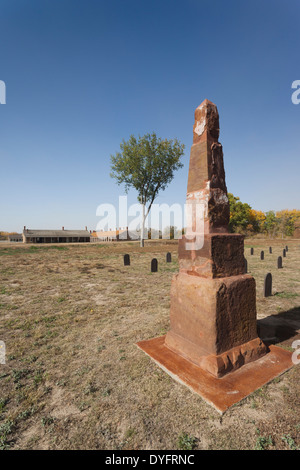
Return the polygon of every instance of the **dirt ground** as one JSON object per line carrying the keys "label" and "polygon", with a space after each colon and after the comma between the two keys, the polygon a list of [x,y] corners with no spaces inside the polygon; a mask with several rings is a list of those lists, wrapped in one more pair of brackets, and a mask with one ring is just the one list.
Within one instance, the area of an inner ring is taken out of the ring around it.
{"label": "dirt ground", "polygon": [[[178,269],[176,242],[147,242],[143,251],[135,242],[101,244],[24,246],[13,244],[0,244],[0,339],[6,344],[6,365],[0,365],[0,449],[183,449],[300,449],[300,365],[296,366],[230,409],[222,416],[197,395],[173,380],[136,346],[136,342],[165,334],[169,326],[170,286],[172,276]],[[263,339],[290,350],[293,341],[300,338],[300,240],[245,240],[245,255],[248,261],[248,271],[256,278],[258,324]],[[273,274],[273,296],[263,298],[263,278],[268,271]],[[289,249],[281,270],[277,270],[277,259],[286,243]],[[150,273],[150,262],[155,256],[158,260],[158,273]],[[124,253],[130,253],[131,266],[123,266]],[[167,264],[164,257],[169,250],[172,254],[172,262]],[[259,255],[261,250],[265,251],[264,262]],[[250,255],[250,246],[254,246],[254,256]],[[273,255],[267,250],[271,244]]]}

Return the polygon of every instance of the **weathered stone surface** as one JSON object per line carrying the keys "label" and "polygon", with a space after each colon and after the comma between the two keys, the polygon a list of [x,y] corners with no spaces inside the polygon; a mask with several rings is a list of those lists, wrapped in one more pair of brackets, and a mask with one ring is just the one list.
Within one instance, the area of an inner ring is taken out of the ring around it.
{"label": "weathered stone surface", "polygon": [[197,275],[205,277],[221,277],[234,276],[240,274],[244,274],[244,237],[239,234],[206,234],[204,237],[204,243],[202,248],[198,250],[186,250],[186,241],[184,236],[179,242],[178,248],[179,260],[179,266],[181,271],[193,275]]}
{"label": "weathered stone surface", "polygon": [[204,221],[205,229],[205,233],[228,232],[229,212],[229,204],[226,187],[222,145],[218,142],[219,130],[219,118],[217,107],[206,99],[195,111],[194,137],[190,157],[189,173],[187,193],[187,202],[194,201],[204,204],[205,210]]}
{"label": "weathered stone surface", "polygon": [[278,269],[281,269],[283,267],[282,264],[282,258],[280,255],[277,260],[277,265]]}
{"label": "weathered stone surface", "polygon": [[255,281],[253,277],[248,275],[233,276],[220,279],[206,279],[182,273],[174,276],[171,288],[170,331],[166,336],[166,345],[199,365],[203,360],[199,357],[212,354],[219,355],[232,348],[257,337],[256,318]]}
{"label": "weathered stone surface", "polygon": [[283,249],[283,257],[286,257],[286,249]]}
{"label": "weathered stone surface", "polygon": [[193,128],[193,144],[203,141],[218,141],[219,135],[219,116],[218,111],[216,105],[209,100],[205,99],[195,110],[195,122]]}
{"label": "weathered stone surface", "polygon": [[166,255],[166,262],[169,263],[172,261],[171,253],[169,251]]}
{"label": "weathered stone surface", "polygon": [[125,254],[124,257],[124,266],[129,266],[130,264],[130,256],[129,254]]}
{"label": "weathered stone surface", "polygon": [[261,251],[260,255],[260,259],[263,260],[264,260],[264,251]]}

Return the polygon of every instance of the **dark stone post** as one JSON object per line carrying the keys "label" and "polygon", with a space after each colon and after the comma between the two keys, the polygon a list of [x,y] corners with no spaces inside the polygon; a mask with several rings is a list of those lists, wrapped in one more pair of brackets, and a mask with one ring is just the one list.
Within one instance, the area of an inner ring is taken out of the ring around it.
{"label": "dark stone post", "polygon": [[264,280],[264,297],[267,297],[272,295],[272,277],[271,273],[267,273]]}
{"label": "dark stone post", "polygon": [[156,258],[154,258],[153,260],[152,258],[151,265],[151,272],[157,272],[158,268],[158,263]]}

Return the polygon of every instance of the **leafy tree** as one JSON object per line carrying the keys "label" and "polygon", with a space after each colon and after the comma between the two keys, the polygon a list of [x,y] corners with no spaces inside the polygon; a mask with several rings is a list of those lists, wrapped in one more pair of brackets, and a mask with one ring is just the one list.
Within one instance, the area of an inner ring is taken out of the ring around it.
{"label": "leafy tree", "polygon": [[230,207],[230,217],[229,228],[231,232],[248,233],[264,233],[271,237],[276,237],[280,232],[282,236],[292,236],[300,220],[300,211],[295,209],[291,210],[286,209],[284,210],[275,212],[271,210],[265,213],[261,211],[253,210],[249,204],[242,203],[239,198],[228,192],[228,196]]}
{"label": "leafy tree", "polygon": [[229,230],[232,232],[242,232],[247,230],[251,224],[251,207],[249,204],[241,202],[239,197],[235,197],[232,193],[228,193],[228,196],[230,208],[230,213]]}
{"label": "leafy tree", "polygon": [[286,210],[288,209],[276,212],[276,217],[278,220],[279,229],[283,237],[284,235],[288,236],[292,236],[294,233],[297,224],[300,219],[300,211],[295,209],[293,210]]}
{"label": "leafy tree", "polygon": [[253,231],[255,233],[259,233],[263,231],[263,225],[266,218],[265,213],[262,211],[258,211],[251,209],[250,214],[251,226],[251,230],[249,231]]}
{"label": "leafy tree", "polygon": [[125,192],[132,188],[136,189],[138,193],[138,200],[142,206],[142,220],[140,234],[140,244],[144,247],[144,233],[145,221],[150,211],[152,205],[159,192],[164,190],[174,177],[174,172],[183,166],[180,160],[184,152],[184,145],[180,143],[177,139],[171,140],[158,138],[154,132],[137,138],[132,134],[127,142],[123,140],[119,147],[121,151],[111,156],[111,177],[115,178],[118,185],[125,183]]}
{"label": "leafy tree", "polygon": [[266,218],[264,222],[264,228],[267,233],[269,236],[270,237],[275,237],[277,233],[279,226],[279,221],[276,217],[276,215],[274,211],[269,211],[265,213],[266,217]]}

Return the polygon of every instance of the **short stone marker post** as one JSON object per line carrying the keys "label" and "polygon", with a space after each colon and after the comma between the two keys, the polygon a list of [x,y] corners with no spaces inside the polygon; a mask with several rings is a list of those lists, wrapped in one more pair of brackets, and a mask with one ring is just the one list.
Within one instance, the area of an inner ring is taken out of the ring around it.
{"label": "short stone marker post", "polygon": [[288,246],[285,247],[286,252],[288,252]]}
{"label": "short stone marker post", "polygon": [[169,251],[166,255],[166,262],[169,263],[171,262],[171,254]]}
{"label": "short stone marker post", "polygon": [[253,255],[254,253],[254,249],[252,246],[250,250],[250,255]]}
{"label": "short stone marker post", "polygon": [[261,251],[260,258],[262,260],[264,260],[264,251]]}
{"label": "short stone marker post", "polygon": [[248,270],[248,265],[246,257],[245,259],[245,274],[247,274]]}
{"label": "short stone marker post", "polygon": [[124,266],[129,266],[130,264],[130,256],[129,254],[125,254],[124,257]]}
{"label": "short stone marker post", "polygon": [[283,257],[286,257],[286,251],[287,250],[283,249]]}
{"label": "short stone marker post", "polygon": [[267,273],[264,280],[264,297],[267,297],[272,295],[272,277],[271,273]]}
{"label": "short stone marker post", "polygon": [[282,258],[280,255],[277,260],[277,268],[279,269],[283,267],[282,264]]}
{"label": "short stone marker post", "polygon": [[156,258],[154,258],[153,260],[152,258],[151,265],[151,272],[157,272],[158,268],[158,263]]}
{"label": "short stone marker post", "polygon": [[269,253],[272,254],[272,247],[269,247]]}

